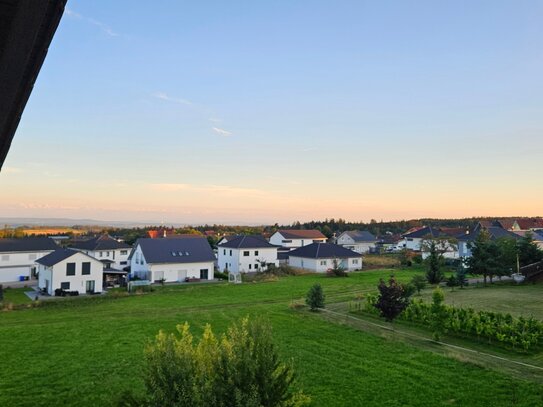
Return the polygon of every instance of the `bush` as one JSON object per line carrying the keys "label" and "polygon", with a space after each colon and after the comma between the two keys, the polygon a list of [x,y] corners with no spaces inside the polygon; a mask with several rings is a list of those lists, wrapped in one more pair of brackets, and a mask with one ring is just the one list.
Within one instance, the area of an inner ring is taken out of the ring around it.
{"label": "bush", "polygon": [[167,334],[160,330],[154,342],[148,344],[145,350],[145,374],[144,379],[146,394],[140,398],[128,392],[119,405],[146,406],[271,406],[299,406],[309,403],[309,398],[300,393],[293,393],[294,374],[292,366],[281,362],[277,349],[273,341],[270,325],[259,320],[253,321],[246,318],[230,327],[220,339],[213,334],[210,324],[206,325],[203,335],[199,343],[195,344],[188,324],[177,326],[177,334]]}
{"label": "bush", "polygon": [[310,289],[307,294],[306,299],[306,304],[310,307],[311,311],[316,311],[320,308],[324,308],[324,304],[325,298],[322,288],[320,284],[316,283]]}
{"label": "bush", "polygon": [[422,275],[418,274],[413,277],[410,283],[410,284],[414,286],[418,294],[420,294],[420,291],[426,287],[426,278]]}
{"label": "bush", "polygon": [[221,280],[225,280],[227,281],[229,277],[227,276],[229,275],[228,272],[224,272],[216,271],[214,273],[214,278]]}
{"label": "bush", "polygon": [[389,280],[388,285],[381,278],[378,288],[380,293],[376,303],[373,306],[378,309],[380,314],[386,321],[391,322],[408,306],[409,302],[410,290],[405,286],[397,282],[392,275]]}

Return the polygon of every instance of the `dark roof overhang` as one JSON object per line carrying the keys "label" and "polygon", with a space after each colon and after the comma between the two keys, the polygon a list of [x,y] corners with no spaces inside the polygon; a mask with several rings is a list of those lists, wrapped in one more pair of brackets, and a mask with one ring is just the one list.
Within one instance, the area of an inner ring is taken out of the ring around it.
{"label": "dark roof overhang", "polygon": [[0,171],[6,157],[26,104],[28,100],[54,34],[57,28],[65,8],[66,0],[0,0]]}

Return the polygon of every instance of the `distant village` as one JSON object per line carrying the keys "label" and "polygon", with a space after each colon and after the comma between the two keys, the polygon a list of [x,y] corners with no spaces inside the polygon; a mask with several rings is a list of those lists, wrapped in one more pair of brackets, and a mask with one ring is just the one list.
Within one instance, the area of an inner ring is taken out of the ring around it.
{"label": "distant village", "polygon": [[99,294],[111,287],[124,286],[128,284],[186,283],[211,281],[219,277],[270,271],[283,265],[316,273],[325,273],[337,267],[347,272],[364,269],[364,258],[368,256],[407,253],[428,257],[427,241],[440,242],[443,257],[461,262],[471,257],[471,244],[483,231],[492,239],[520,239],[529,235],[539,247],[543,249],[543,218],[508,219],[484,219],[463,227],[419,226],[397,233],[389,231],[376,235],[367,230],[328,231],[328,236],[318,229],[286,228],[259,234],[228,234],[210,230],[179,233],[179,229],[162,227],[148,229],[145,236],[141,236],[130,242],[125,236],[112,233],[100,233],[93,236],[75,234],[70,235],[5,237],[0,239],[0,284],[7,286],[27,285],[35,288],[35,297],[66,295]]}

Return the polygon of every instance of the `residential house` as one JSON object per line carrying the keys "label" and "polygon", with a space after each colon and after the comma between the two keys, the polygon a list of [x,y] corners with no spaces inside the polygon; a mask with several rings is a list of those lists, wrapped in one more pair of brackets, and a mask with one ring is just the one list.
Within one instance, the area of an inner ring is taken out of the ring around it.
{"label": "residential house", "polygon": [[273,234],[270,238],[270,243],[277,246],[281,246],[285,247],[294,248],[302,247],[314,243],[323,242],[323,243],[327,241],[327,238],[320,231],[316,230],[279,230]]}
{"label": "residential house", "polygon": [[371,252],[375,250],[378,239],[374,235],[367,231],[361,231],[356,230],[352,231],[346,231],[342,233],[338,236],[335,243],[346,248],[362,254]]}
{"label": "residential house", "polygon": [[402,235],[404,247],[406,249],[416,251],[421,251],[423,241],[434,238],[442,237],[443,235],[439,229],[431,227],[426,226],[414,229],[413,229]]}
{"label": "residential house", "polygon": [[240,273],[259,271],[264,271],[271,263],[275,266],[279,266],[278,253],[278,247],[269,243],[263,238],[259,236],[242,235],[228,241],[218,246],[218,266],[220,270],[235,273]]}
{"label": "residential house", "polygon": [[492,240],[503,238],[519,239],[520,236],[510,231],[506,230],[500,226],[491,226],[479,223],[473,230],[466,233],[457,237],[458,255],[459,258],[466,258],[471,257],[472,253],[471,252],[470,245],[477,237],[483,230],[487,232]]}
{"label": "residential house", "polygon": [[102,292],[103,286],[103,263],[88,254],[75,250],[59,248],[53,252],[37,260],[38,270],[38,287],[50,295],[54,295],[56,289],[60,289],[68,291],[76,291],[81,294],[90,293],[98,293]]}
{"label": "residential house", "polygon": [[71,247],[72,249],[80,251],[93,257],[99,260],[109,261],[112,268],[120,270],[128,266],[128,259],[130,254],[131,248],[127,243],[119,242],[108,235],[104,234],[84,241],[75,242]]}
{"label": "residential house", "polygon": [[28,237],[26,238],[16,238],[18,239],[8,238],[0,239],[0,283],[12,282],[27,279],[35,278],[37,274],[35,261],[51,253],[60,247],[51,239],[47,237]]}
{"label": "residential house", "polygon": [[201,237],[197,238],[170,238],[160,239],[144,238],[138,239],[130,255],[130,274],[132,278],[136,277],[154,282],[184,282],[187,278],[192,279],[213,280],[215,256],[206,238]]}
{"label": "residential house", "polygon": [[361,254],[354,251],[335,244],[322,243],[313,243],[294,250],[289,253],[289,264],[290,266],[304,269],[319,273],[323,273],[330,269],[334,268],[335,263],[347,271],[352,271],[362,269],[362,258]]}

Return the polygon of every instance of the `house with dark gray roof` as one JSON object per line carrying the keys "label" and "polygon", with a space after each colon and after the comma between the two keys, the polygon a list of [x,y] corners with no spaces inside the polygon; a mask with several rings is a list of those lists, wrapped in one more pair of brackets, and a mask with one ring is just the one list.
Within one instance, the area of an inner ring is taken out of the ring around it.
{"label": "house with dark gray roof", "polygon": [[76,250],[62,248],[58,248],[55,251],[37,260],[36,263],[38,267],[38,287],[44,292],[50,295],[54,295],[56,289],[60,289],[66,291],[78,292],[80,294],[93,293],[100,293],[103,289],[103,263],[91,256]]}
{"label": "house with dark gray roof", "polygon": [[129,258],[131,276],[154,282],[183,282],[189,279],[214,280],[214,264],[216,259],[208,240],[204,237],[191,237],[189,238],[161,239],[143,238],[137,240]]}
{"label": "house with dark gray roof", "polygon": [[517,240],[521,238],[518,234],[507,230],[500,226],[496,226],[482,225],[479,224],[471,231],[462,235],[457,236],[458,252],[460,258],[466,258],[471,257],[472,253],[471,254],[470,244],[484,231],[488,234],[491,240],[501,239],[506,238]]}
{"label": "house with dark gray roof", "polygon": [[359,253],[363,254],[375,250],[376,244],[378,240],[374,235],[367,231],[352,230],[354,231],[346,231],[340,234],[336,239],[336,244]]}
{"label": "house with dark gray roof", "polygon": [[327,238],[318,230],[292,230],[279,230],[273,234],[270,238],[270,243],[277,246],[281,246],[285,247],[294,248],[302,247],[316,242],[326,242]]}
{"label": "house with dark gray roof", "polygon": [[59,246],[51,239],[47,237],[27,237],[25,238],[10,238],[0,239],[0,283],[20,281],[22,279],[34,279],[37,275],[37,270],[35,262],[39,259],[56,250]]}
{"label": "house with dark gray roof", "polygon": [[99,260],[109,261],[112,268],[120,270],[128,266],[128,259],[131,250],[131,246],[123,242],[120,242],[105,234],[87,240],[75,242],[71,246],[72,249],[77,250],[94,257]]}
{"label": "house with dark gray roof", "polygon": [[311,244],[294,250],[289,253],[289,265],[293,267],[314,271],[314,272],[323,273],[330,269],[334,268],[335,264],[347,271],[361,270],[362,266],[362,255],[354,251],[332,243],[313,243]]}
{"label": "house with dark gray roof", "polygon": [[266,239],[258,235],[241,235],[235,237],[224,243],[218,246],[218,266],[221,271],[228,271],[232,273],[240,273],[264,271],[272,264],[275,266],[279,266],[278,255],[278,247],[269,243]]}

